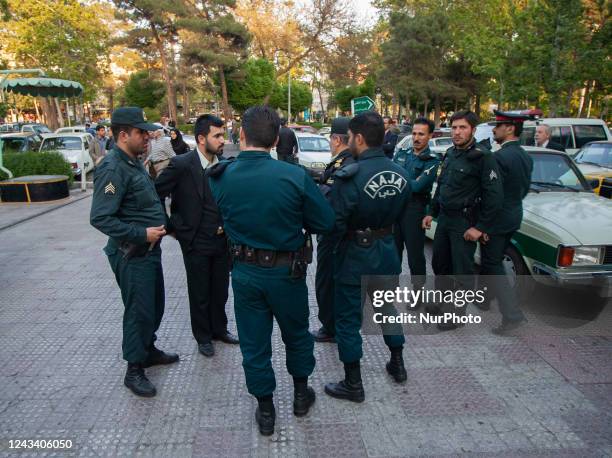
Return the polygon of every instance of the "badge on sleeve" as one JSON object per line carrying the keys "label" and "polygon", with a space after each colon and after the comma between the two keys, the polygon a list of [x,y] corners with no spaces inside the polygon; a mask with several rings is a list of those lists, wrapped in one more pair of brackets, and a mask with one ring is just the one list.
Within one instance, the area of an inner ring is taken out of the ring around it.
{"label": "badge on sleeve", "polygon": [[104,191],[105,194],[115,194],[116,190],[115,186],[109,180],[109,183],[105,186]]}
{"label": "badge on sleeve", "polygon": [[495,171],[493,170],[491,170],[489,177],[490,177],[490,181],[491,181],[498,178],[498,177]]}

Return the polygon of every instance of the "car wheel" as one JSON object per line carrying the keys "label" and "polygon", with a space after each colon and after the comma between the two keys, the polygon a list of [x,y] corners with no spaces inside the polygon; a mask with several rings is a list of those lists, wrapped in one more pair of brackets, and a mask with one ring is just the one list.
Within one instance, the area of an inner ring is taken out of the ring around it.
{"label": "car wheel", "polygon": [[528,297],[534,291],[536,283],[531,274],[518,250],[512,246],[508,246],[505,251],[503,261],[503,265],[511,285],[517,292],[519,298]]}

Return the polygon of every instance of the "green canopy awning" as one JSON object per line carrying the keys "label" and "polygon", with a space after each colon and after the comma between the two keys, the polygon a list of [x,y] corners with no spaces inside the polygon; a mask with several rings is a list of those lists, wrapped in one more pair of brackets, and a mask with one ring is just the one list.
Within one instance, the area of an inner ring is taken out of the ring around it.
{"label": "green canopy awning", "polygon": [[80,96],[83,92],[83,86],[78,82],[60,79],[41,77],[36,78],[25,78],[7,79],[0,84],[0,90],[25,95],[47,97],[52,97],[67,98]]}

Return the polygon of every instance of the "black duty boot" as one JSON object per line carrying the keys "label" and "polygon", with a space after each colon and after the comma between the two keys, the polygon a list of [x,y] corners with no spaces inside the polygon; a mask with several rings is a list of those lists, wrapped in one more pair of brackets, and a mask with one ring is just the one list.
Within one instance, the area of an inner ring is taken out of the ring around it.
{"label": "black duty boot", "polygon": [[258,397],[258,406],[255,413],[255,417],[258,424],[260,433],[265,436],[269,436],[274,433],[275,419],[275,411],[272,394],[268,396]]}
{"label": "black duty boot", "polygon": [[336,398],[348,400],[359,403],[365,401],[365,394],[362,383],[360,368],[360,362],[344,363],[345,375],[345,379],[337,383],[329,383],[325,385],[325,392],[329,395]]}
{"label": "black duty boot", "polygon": [[312,387],[309,387],[307,381],[307,377],[299,378],[294,377],[294,398],[293,407],[294,415],[298,416],[303,416],[307,414],[310,407],[314,404],[316,397],[315,393]]}
{"label": "black duty boot", "polygon": [[162,365],[171,364],[179,361],[179,355],[174,353],[167,353],[153,346],[146,360],[142,365],[143,368],[147,368],[156,365]]}
{"label": "black duty boot", "polygon": [[404,383],[407,379],[407,373],[404,365],[402,353],[404,347],[396,347],[394,348],[390,348],[391,352],[391,356],[390,360],[386,365],[386,369],[389,374],[394,378],[395,382],[400,383]]}
{"label": "black duty boot", "polygon": [[124,381],[125,386],[129,388],[136,395],[144,397],[152,397],[156,395],[156,389],[146,376],[142,365],[137,363],[128,363],[128,366]]}

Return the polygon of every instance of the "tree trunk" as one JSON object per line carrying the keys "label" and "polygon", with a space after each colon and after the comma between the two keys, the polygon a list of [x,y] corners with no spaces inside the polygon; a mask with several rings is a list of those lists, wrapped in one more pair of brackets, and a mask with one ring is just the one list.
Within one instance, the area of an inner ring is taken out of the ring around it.
{"label": "tree trunk", "polygon": [[410,98],[407,94],[406,96],[406,100],[405,104],[406,114],[407,119],[412,120],[411,111]]}
{"label": "tree trunk", "polygon": [[424,100],[424,105],[423,116],[428,119],[429,119],[429,115],[428,117],[429,111],[429,100],[430,99],[426,98]]}
{"label": "tree trunk", "polygon": [[49,99],[50,98],[42,97],[39,99],[40,103],[43,114],[43,117],[46,123],[52,131],[53,131],[59,128],[59,123],[57,119],[57,115],[54,108],[51,103]]}
{"label": "tree trunk", "polygon": [[61,111],[61,107],[57,98],[52,98],[54,107],[56,114],[58,125],[60,127],[64,127],[64,121],[63,116]]}
{"label": "tree trunk", "polygon": [[555,33],[553,45],[554,50],[554,54],[550,60],[550,80],[554,87],[549,88],[550,104],[550,117],[556,117],[558,112],[559,106],[558,101],[559,96],[556,85],[559,80],[559,64],[558,60],[560,55],[560,29],[561,27],[559,15],[559,10],[557,9],[555,16]]}
{"label": "tree trunk", "polygon": [[581,118],[583,116],[585,104],[585,101],[589,98],[590,94],[591,81],[590,80],[585,83],[585,84],[581,90],[581,94],[578,112],[577,117]]}
{"label": "tree trunk", "polygon": [[169,67],[163,44],[156,27],[154,23],[150,21],[150,26],[162,64],[162,73],[166,84],[168,107],[168,115],[171,120],[177,121],[176,100],[176,96],[173,83],[170,76]]}
{"label": "tree trunk", "polygon": [[224,117],[226,122],[231,118],[231,114],[229,106],[227,89],[223,66],[221,64],[219,67],[219,75],[221,87],[222,102],[223,108]]}
{"label": "tree trunk", "polygon": [[319,97],[321,107],[322,115],[322,122],[326,122],[326,115],[327,107],[324,106],[324,104],[321,89],[320,84],[317,80],[317,90]]}
{"label": "tree trunk", "polygon": [[436,94],[435,97],[435,102],[434,100],[435,105],[434,122],[437,129],[440,125],[440,119],[441,105],[440,98],[439,94]]}
{"label": "tree trunk", "polygon": [[183,115],[186,122],[189,119],[190,115],[190,107],[189,96],[185,79],[183,79],[182,84],[183,107]]}
{"label": "tree trunk", "polygon": [[475,96],[475,112],[479,119],[480,119],[481,111],[480,107],[481,103],[481,98],[480,93],[476,93]]}

